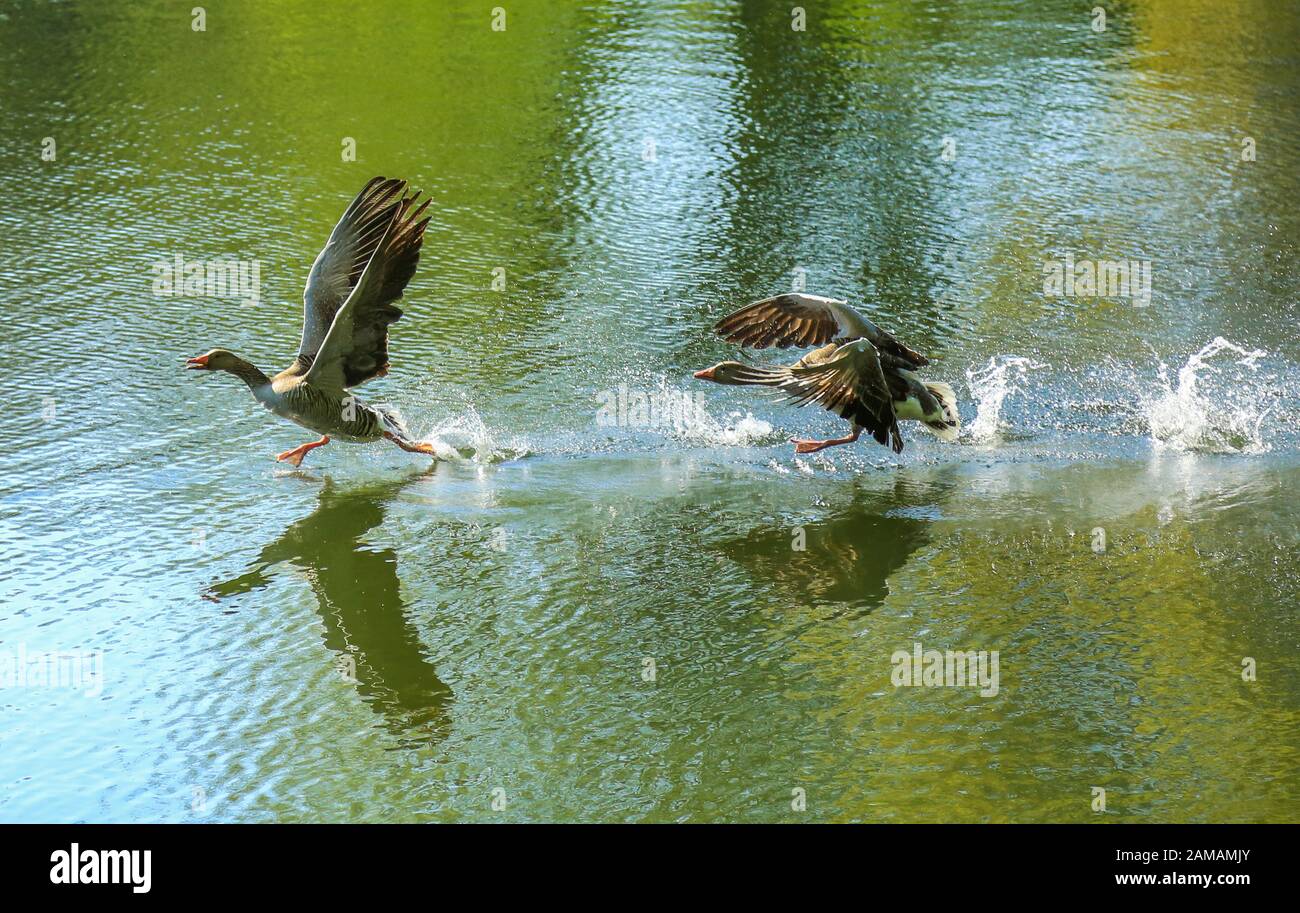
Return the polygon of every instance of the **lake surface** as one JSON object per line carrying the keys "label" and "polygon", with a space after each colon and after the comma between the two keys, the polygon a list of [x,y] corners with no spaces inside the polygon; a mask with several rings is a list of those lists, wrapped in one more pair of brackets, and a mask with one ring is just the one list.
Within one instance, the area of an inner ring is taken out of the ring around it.
{"label": "lake surface", "polygon": [[[783,3],[509,3],[502,32],[484,3],[211,4],[199,32],[185,3],[0,2],[0,293],[0,362],[9,395],[0,423],[0,670],[0,821],[1293,821],[1300,817],[1300,436],[1293,421],[1300,387],[1300,9],[1282,3],[1154,0],[1113,5],[1102,32],[1085,4],[1052,1],[809,3],[802,32]],[[311,437],[261,411],[234,378],[184,373],[182,360],[219,344],[276,371],[297,351],[305,273],[348,201],[375,174],[404,176],[433,197],[423,257],[392,335],[393,371],[358,392],[396,407],[445,457],[434,463],[386,445],[325,447],[294,471],[272,457]],[[901,456],[868,442],[796,459],[788,437],[843,433],[832,415],[693,380],[690,373],[734,354],[709,328],[734,307],[798,286],[850,300],[934,360],[926,376],[951,381],[962,400],[963,439],[947,446],[909,423]],[[155,264],[185,261],[257,261],[259,299],[156,295]],[[1150,262],[1150,297],[1052,295],[1045,280],[1064,259]],[[998,688],[895,686],[912,650],[997,652]],[[80,651],[85,677],[18,681],[19,660]]]}

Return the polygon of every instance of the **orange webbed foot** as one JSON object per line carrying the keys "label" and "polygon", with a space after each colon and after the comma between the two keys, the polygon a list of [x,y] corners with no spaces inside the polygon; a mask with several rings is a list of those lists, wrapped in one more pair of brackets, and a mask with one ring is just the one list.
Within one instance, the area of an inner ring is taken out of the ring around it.
{"label": "orange webbed foot", "polygon": [[406,452],[419,453],[430,455],[435,455],[436,451],[432,444],[425,442],[410,442],[391,433],[385,433],[384,437],[394,443]]}
{"label": "orange webbed foot", "polygon": [[276,462],[288,462],[295,467],[299,467],[303,459],[307,453],[316,448],[327,444],[330,440],[328,436],[324,436],[318,441],[304,444],[290,450],[281,453],[276,456]]}
{"label": "orange webbed foot", "polygon": [[277,462],[288,462],[296,467],[300,466],[303,459],[307,451],[302,446],[291,450],[280,453],[275,458]]}

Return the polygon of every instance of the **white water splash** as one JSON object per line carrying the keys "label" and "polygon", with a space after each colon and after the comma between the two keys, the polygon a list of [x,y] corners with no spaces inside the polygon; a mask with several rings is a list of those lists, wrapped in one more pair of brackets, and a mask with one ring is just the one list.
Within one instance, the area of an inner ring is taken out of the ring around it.
{"label": "white water splash", "polygon": [[752,446],[773,442],[774,428],[769,422],[756,418],[749,412],[732,412],[722,419],[717,419],[702,409],[697,411],[692,422],[681,429],[681,436],[689,440],[720,446]]}
{"label": "white water splash", "polygon": [[435,459],[453,462],[470,461],[484,463],[492,463],[521,458],[532,452],[525,444],[516,441],[500,442],[472,405],[466,404],[462,413],[439,422],[430,432],[420,438],[421,442],[433,445]]}
{"label": "white water splash", "polygon": [[600,392],[596,399],[601,408],[597,415],[597,424],[656,434],[714,446],[752,446],[786,439],[774,434],[773,426],[747,412],[734,411],[721,418],[714,417],[707,409],[703,383],[692,388],[680,388],[664,375],[644,376],[639,384],[625,381],[615,388]]}
{"label": "white water splash", "polygon": [[[1143,404],[1151,435],[1157,446],[1176,450],[1227,453],[1257,453],[1268,449],[1261,435],[1262,422],[1274,406],[1262,404],[1260,394],[1266,386],[1257,374],[1257,360],[1268,353],[1261,350],[1247,350],[1221,337],[1217,337],[1189,358],[1178,371],[1176,385],[1171,381],[1168,366],[1161,360],[1158,371],[1159,391],[1146,398]],[[1211,360],[1228,352],[1232,356],[1212,365]]]}
{"label": "white water splash", "polygon": [[996,438],[1001,427],[1001,410],[1007,396],[1020,390],[1022,382],[1030,371],[1046,368],[1050,366],[1026,357],[1010,355],[998,355],[990,358],[987,365],[981,368],[967,368],[966,375],[968,387],[977,407],[976,417],[964,430],[964,437],[975,442],[986,442]]}

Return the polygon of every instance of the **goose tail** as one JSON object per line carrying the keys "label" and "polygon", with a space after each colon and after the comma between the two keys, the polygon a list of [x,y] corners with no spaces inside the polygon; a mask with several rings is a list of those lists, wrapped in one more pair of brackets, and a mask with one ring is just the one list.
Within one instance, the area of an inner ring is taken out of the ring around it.
{"label": "goose tail", "polygon": [[949,384],[942,382],[926,382],[925,387],[938,400],[944,415],[944,420],[924,422],[925,427],[941,440],[947,442],[957,442],[960,433],[961,419],[955,392]]}
{"label": "goose tail", "polygon": [[399,412],[394,407],[383,405],[371,405],[379,419],[384,431],[392,434],[396,437],[405,441],[410,441],[410,432]]}

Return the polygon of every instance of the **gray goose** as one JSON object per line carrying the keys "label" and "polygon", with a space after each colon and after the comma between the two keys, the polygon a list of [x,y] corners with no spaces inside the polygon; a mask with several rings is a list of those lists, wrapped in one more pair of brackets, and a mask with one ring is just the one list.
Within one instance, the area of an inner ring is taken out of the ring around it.
{"label": "gray goose", "polygon": [[362,402],[346,391],[372,378],[386,375],[389,368],[388,327],[404,313],[395,305],[415,271],[428,218],[420,219],[431,200],[417,205],[418,191],[407,196],[407,181],[377,177],[371,180],[348,206],[310,270],[304,294],[305,316],[299,351],[291,366],[270,379],[253,364],[219,347],[185,362],[189,370],[223,371],[241,379],[265,408],[318,434],[320,439],[278,454],[276,459],[299,467],[305,454],[337,438],[358,444],[387,439],[408,452],[434,453],[432,445],[413,441],[399,418],[387,408]]}
{"label": "gray goose", "polygon": [[725,361],[694,374],[696,378],[726,385],[751,385],[777,388],[799,407],[814,401],[852,423],[853,431],[846,437],[824,440],[792,439],[797,453],[810,453],[857,441],[864,428],[879,444],[889,444],[895,454],[904,450],[897,420],[917,420],[942,440],[956,441],[961,424],[953,387],[943,382],[922,382],[913,372],[930,361],[852,308],[846,301],[793,292],[757,301],[720,320],[713,329],[728,342],[757,349],[820,346],[789,366],[780,367]]}

